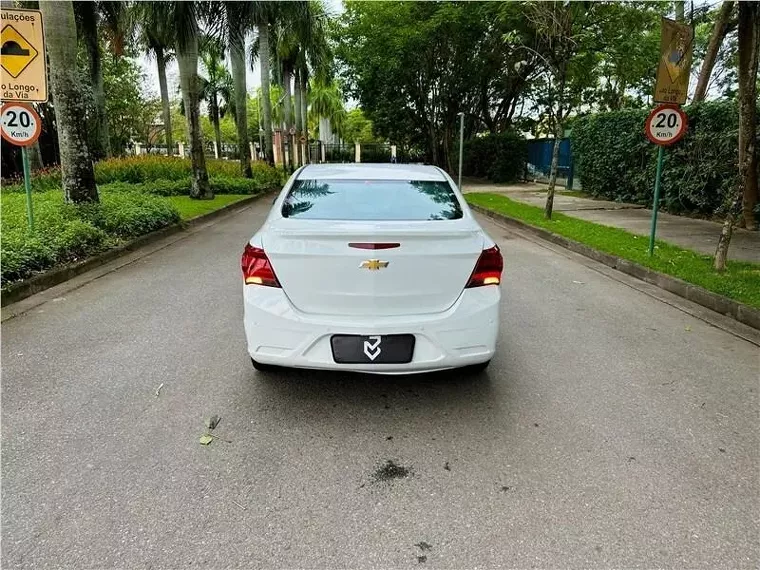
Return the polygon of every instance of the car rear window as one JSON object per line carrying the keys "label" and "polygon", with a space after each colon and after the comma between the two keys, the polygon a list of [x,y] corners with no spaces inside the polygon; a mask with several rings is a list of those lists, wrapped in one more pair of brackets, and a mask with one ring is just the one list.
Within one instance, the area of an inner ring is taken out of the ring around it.
{"label": "car rear window", "polygon": [[387,220],[449,220],[462,218],[462,209],[450,185],[445,181],[363,180],[338,180],[321,179],[317,180],[297,180],[287,196],[282,208],[282,217],[305,219],[356,220],[382,221]]}

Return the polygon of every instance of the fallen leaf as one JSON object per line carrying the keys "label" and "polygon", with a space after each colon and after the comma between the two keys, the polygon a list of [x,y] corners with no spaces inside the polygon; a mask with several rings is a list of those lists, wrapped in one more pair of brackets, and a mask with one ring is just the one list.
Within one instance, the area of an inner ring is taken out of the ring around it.
{"label": "fallen leaf", "polygon": [[207,434],[204,435],[199,438],[199,443],[202,445],[208,445],[212,442],[214,438],[211,436]]}
{"label": "fallen leaf", "polygon": [[686,326],[685,329],[686,332],[690,332],[691,331],[691,327],[690,326]]}

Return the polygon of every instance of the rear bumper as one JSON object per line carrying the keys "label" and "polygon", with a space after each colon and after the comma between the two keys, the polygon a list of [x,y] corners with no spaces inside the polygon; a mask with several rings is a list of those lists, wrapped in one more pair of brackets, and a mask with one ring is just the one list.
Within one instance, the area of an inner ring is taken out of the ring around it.
{"label": "rear bumper", "polygon": [[[444,312],[435,314],[385,317],[353,317],[305,314],[295,309],[281,289],[249,285],[244,287],[244,323],[249,355],[260,363],[289,367],[354,371],[387,374],[400,374],[448,369],[486,362],[493,356],[499,328],[499,312],[500,288],[494,285],[465,290],[454,305]],[[339,364],[334,362],[329,338],[335,334],[384,335],[414,333],[416,341],[412,362],[404,364]]]}

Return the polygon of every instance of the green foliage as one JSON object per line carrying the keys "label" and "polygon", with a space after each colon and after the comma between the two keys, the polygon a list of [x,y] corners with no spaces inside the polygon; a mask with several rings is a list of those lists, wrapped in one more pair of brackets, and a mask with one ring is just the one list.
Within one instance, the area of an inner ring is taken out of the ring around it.
{"label": "green foliage", "polygon": [[80,206],[78,213],[79,217],[112,236],[123,239],[136,237],[166,226],[179,221],[179,214],[167,201],[157,197],[138,192],[117,192],[115,193],[102,193],[100,204]]}
{"label": "green foliage", "polygon": [[352,110],[347,113],[342,128],[342,135],[343,139],[349,142],[372,143],[377,143],[382,142],[382,139],[374,136],[372,121],[366,117],[361,109],[357,108]]}
{"label": "green foliage", "polygon": [[760,307],[760,264],[729,261],[725,272],[713,271],[713,258],[660,241],[656,242],[656,253],[651,258],[648,254],[648,239],[622,230],[574,218],[555,212],[551,220],[545,220],[543,209],[513,201],[504,196],[486,193],[470,193],[466,195],[467,201],[577,241],[604,252],[609,253],[702,287],[713,292],[755,307]]}
{"label": "green foliage", "polygon": [[[185,180],[189,183],[191,174],[191,163],[189,159],[183,159],[161,156],[141,156],[102,161],[97,164],[95,169],[96,181],[100,184],[107,184],[113,182],[139,183],[170,180],[172,181]],[[210,178],[218,177],[239,178],[239,165],[236,161],[216,160],[210,159],[205,162]],[[264,164],[257,164],[253,166],[254,174],[254,179],[259,178],[269,184],[275,181],[279,184],[282,179],[282,173],[274,168]]]}
{"label": "green foliage", "polygon": [[516,180],[522,175],[527,155],[527,146],[524,137],[515,131],[511,130],[502,133],[489,135],[465,141],[463,157],[463,175],[481,178],[487,178],[495,182],[507,182]]}
{"label": "green foliage", "polygon": [[161,112],[161,100],[142,92],[141,85],[145,85],[146,77],[141,71],[137,61],[128,57],[116,57],[106,56],[103,60],[103,78],[110,139],[112,149],[115,155],[123,154],[126,150],[130,139],[146,142],[163,143],[163,133],[152,128]]}
{"label": "green foliage", "polygon": [[[708,216],[721,212],[727,196],[731,194],[738,183],[737,159],[738,114],[735,102],[706,102],[684,108],[690,120],[686,136],[679,142],[665,150],[662,180],[662,207],[671,212],[689,212]],[[651,205],[655,177],[657,146],[648,141],[643,131],[647,110],[624,110],[581,117],[575,122],[571,137],[573,156],[583,189],[594,196],[612,200]]]}
{"label": "green foliage", "polygon": [[35,273],[58,265],[77,261],[105,250],[118,244],[120,240],[131,238],[179,221],[179,213],[163,199],[139,193],[114,193],[101,192],[101,204],[77,206],[63,203],[61,190],[34,193],[35,234],[28,233],[25,206],[25,195],[18,193],[2,194],[2,283],[4,288],[12,282],[30,277]]}

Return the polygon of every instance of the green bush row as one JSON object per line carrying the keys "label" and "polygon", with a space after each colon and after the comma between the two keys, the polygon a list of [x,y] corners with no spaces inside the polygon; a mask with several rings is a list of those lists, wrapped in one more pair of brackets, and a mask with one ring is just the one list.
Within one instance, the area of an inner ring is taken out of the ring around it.
{"label": "green bush row", "polygon": [[[683,212],[710,215],[721,212],[727,197],[732,194],[738,183],[737,171],[738,153],[738,111],[735,102],[719,101],[696,104],[684,108],[688,118],[688,130],[683,139],[671,147],[665,148],[662,177],[661,206],[673,213]],[[638,109],[596,114],[578,118],[574,123],[571,136],[573,159],[584,191],[596,196],[612,200],[651,205],[655,179],[657,147],[646,138],[644,125],[648,110]]]}
{"label": "green bush row", "polygon": [[122,240],[127,240],[178,222],[181,215],[164,199],[139,192],[102,192],[100,204],[77,206],[63,203],[60,190],[34,194],[35,232],[30,235],[27,229],[25,199],[21,193],[2,195],[2,210],[1,219],[3,231],[1,249],[2,260],[1,273],[2,287],[57,265],[77,261],[105,250],[116,245]]}
{"label": "green bush row", "polygon": [[495,182],[508,182],[516,180],[523,174],[527,155],[527,145],[524,137],[515,131],[511,130],[500,133],[475,138],[465,142],[463,152],[463,175],[489,179]]}
{"label": "green bush row", "polygon": [[[142,192],[162,196],[168,196],[189,195],[190,185],[190,180],[158,180],[141,183],[113,182],[99,186],[100,192]],[[216,194],[255,194],[273,187],[262,183],[256,179],[221,177],[211,178],[209,182],[212,190]]]}
{"label": "green bush row", "polygon": [[[158,156],[141,156],[138,157],[114,158],[98,162],[94,167],[97,185],[107,185],[115,183],[146,184],[154,183],[158,190],[151,193],[163,195],[188,194],[191,172],[191,163],[189,159]],[[252,193],[259,190],[276,188],[282,185],[285,179],[282,170],[257,162],[252,165],[253,179],[243,178],[240,174],[238,161],[207,160],[207,168],[212,185],[216,182],[217,187],[214,191],[220,193]],[[32,190],[43,192],[61,188],[61,175],[59,167],[36,172],[32,177]],[[22,180],[17,179],[3,180],[3,192],[24,192]],[[240,188],[251,188],[248,192],[244,191],[240,192]],[[186,188],[186,192],[180,192],[177,188]]]}

